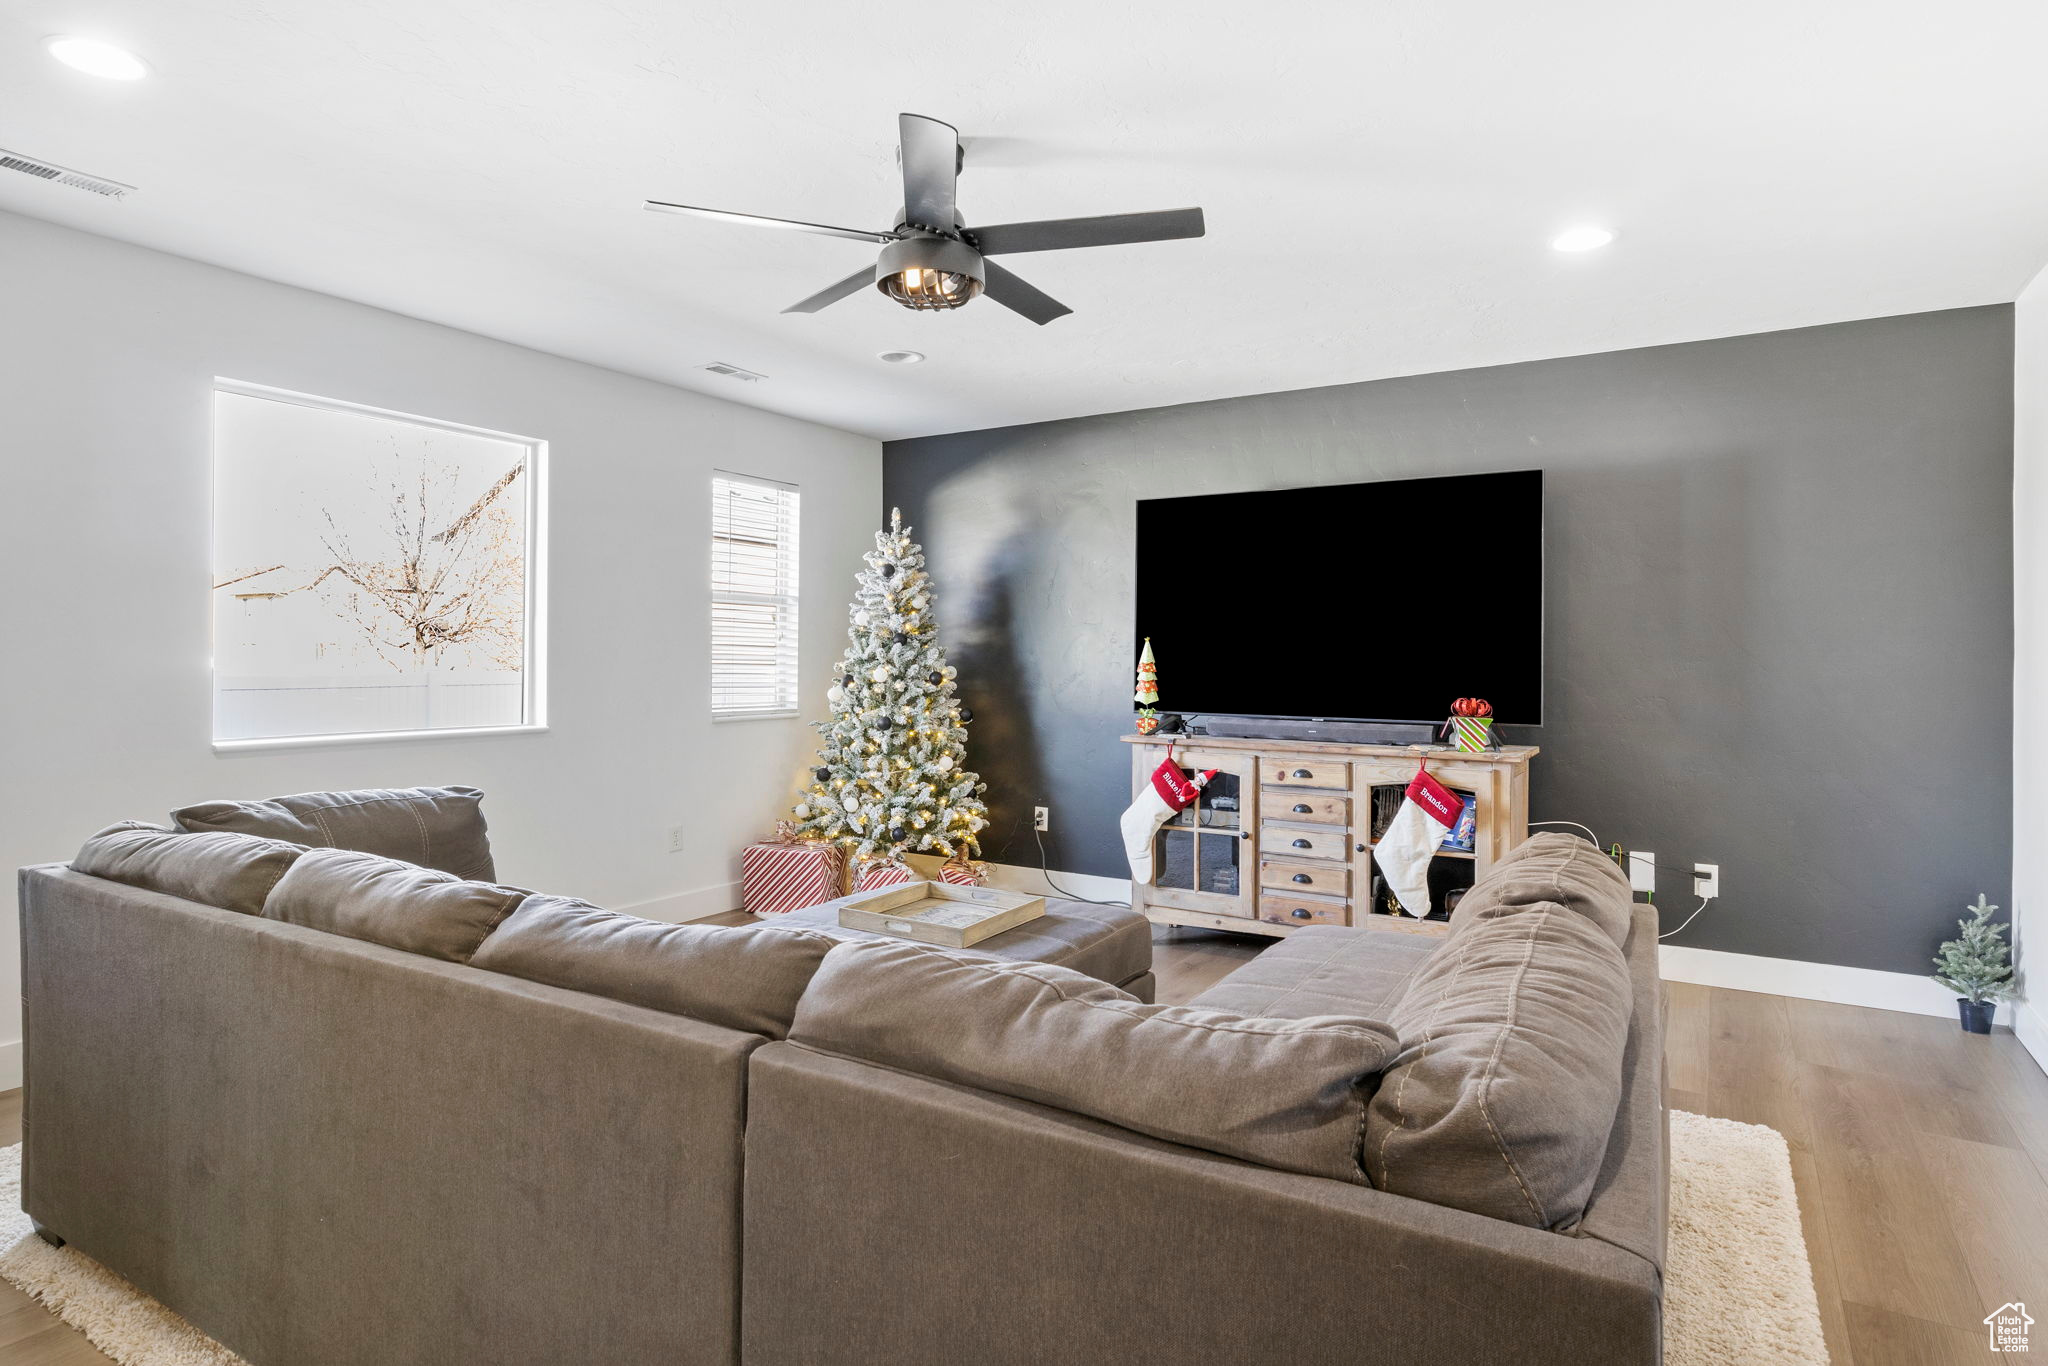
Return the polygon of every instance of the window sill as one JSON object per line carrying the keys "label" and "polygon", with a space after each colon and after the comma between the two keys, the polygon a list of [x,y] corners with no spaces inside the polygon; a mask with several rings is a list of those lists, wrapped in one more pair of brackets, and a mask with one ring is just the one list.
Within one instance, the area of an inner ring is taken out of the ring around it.
{"label": "window sill", "polygon": [[795,707],[786,709],[719,713],[712,713],[711,720],[716,723],[772,719],[786,719],[798,717],[801,713]]}
{"label": "window sill", "polygon": [[414,730],[393,732],[343,733],[328,735],[271,737],[212,741],[214,753],[232,753],[275,749],[325,747],[356,744],[373,744],[412,741],[472,738],[546,733],[549,728],[544,724],[510,726]]}

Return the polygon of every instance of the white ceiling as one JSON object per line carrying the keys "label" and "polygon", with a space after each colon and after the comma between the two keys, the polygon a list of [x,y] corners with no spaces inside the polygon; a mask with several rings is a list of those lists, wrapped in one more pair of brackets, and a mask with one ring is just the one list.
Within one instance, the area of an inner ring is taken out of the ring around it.
{"label": "white ceiling", "polygon": [[[1254,5],[1237,0],[1056,0],[1032,5],[486,0],[0,0],[0,145],[141,187],[124,203],[0,174],[0,206],[763,407],[889,438],[2006,300],[2048,259],[2048,7],[2035,0],[1722,0],[1714,6],[1583,0]],[[859,243],[642,213],[648,196],[853,226],[890,226],[895,208],[894,115],[902,109],[947,118],[969,139],[960,200],[968,223],[1202,205],[1206,239],[1009,258],[1012,268],[1077,311],[1042,329],[984,299],[953,315],[915,315],[867,292],[811,317],[777,311],[860,266]],[[58,67],[40,47],[55,32],[99,36],[141,52],[157,71],[141,83],[108,83]],[[1606,251],[1563,257],[1545,245],[1559,228],[1605,220],[1623,235]],[[692,373],[714,359],[768,374],[757,386]],[[922,367],[885,367],[875,353],[905,346],[930,354]]]}

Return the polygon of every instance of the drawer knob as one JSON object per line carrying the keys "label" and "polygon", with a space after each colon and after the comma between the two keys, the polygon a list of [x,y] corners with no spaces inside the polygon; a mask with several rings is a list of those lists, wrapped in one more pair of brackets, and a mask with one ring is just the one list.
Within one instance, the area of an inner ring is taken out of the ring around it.
{"label": "drawer knob", "polygon": [[1252,831],[1246,830],[1241,832],[1240,836],[1242,840],[1250,840],[1252,837]]}
{"label": "drawer knob", "polygon": [[1306,908],[1295,908],[1290,913],[1294,918],[1306,920],[1312,918],[1312,912]]}
{"label": "drawer knob", "polygon": [[1312,777],[1311,771],[1304,769],[1295,769],[1292,776],[1298,779],[1308,779]]}
{"label": "drawer knob", "polygon": [[1313,880],[1311,876],[1305,873],[1297,873],[1291,876],[1293,882],[1301,884],[1310,884]]}
{"label": "drawer knob", "polygon": [[1310,840],[1303,838],[1297,838],[1292,841],[1292,848],[1305,849],[1312,847]]}
{"label": "drawer knob", "polygon": [[1294,813],[1304,814],[1311,813],[1313,809],[1311,806],[1305,803],[1297,803],[1292,808]]}
{"label": "drawer knob", "polygon": [[1364,852],[1368,849],[1368,845],[1362,843],[1354,845],[1355,852]]}

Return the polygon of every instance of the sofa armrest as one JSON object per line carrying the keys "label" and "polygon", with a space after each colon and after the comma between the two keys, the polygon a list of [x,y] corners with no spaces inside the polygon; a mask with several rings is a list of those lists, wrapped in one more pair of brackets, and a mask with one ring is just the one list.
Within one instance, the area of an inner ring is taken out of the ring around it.
{"label": "sofa armrest", "polygon": [[1292,1366],[1410,1366],[1418,1359],[1643,1365],[1660,1356],[1660,1277],[1645,1259],[1604,1242],[1529,1229],[1325,1179],[1281,1172],[1149,1139],[1082,1117],[784,1044],[770,1044],[750,1059],[741,1357],[748,1366],[830,1362],[851,1342],[896,1366],[1157,1360],[1211,1366],[1287,1361]]}

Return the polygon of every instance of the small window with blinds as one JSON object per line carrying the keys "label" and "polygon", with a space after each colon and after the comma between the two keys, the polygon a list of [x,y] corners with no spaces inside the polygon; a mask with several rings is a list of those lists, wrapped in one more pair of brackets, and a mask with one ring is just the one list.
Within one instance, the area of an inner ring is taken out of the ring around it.
{"label": "small window with blinds", "polygon": [[794,715],[797,709],[798,541],[799,492],[791,485],[721,473],[713,477],[711,605],[712,714],[715,720]]}

